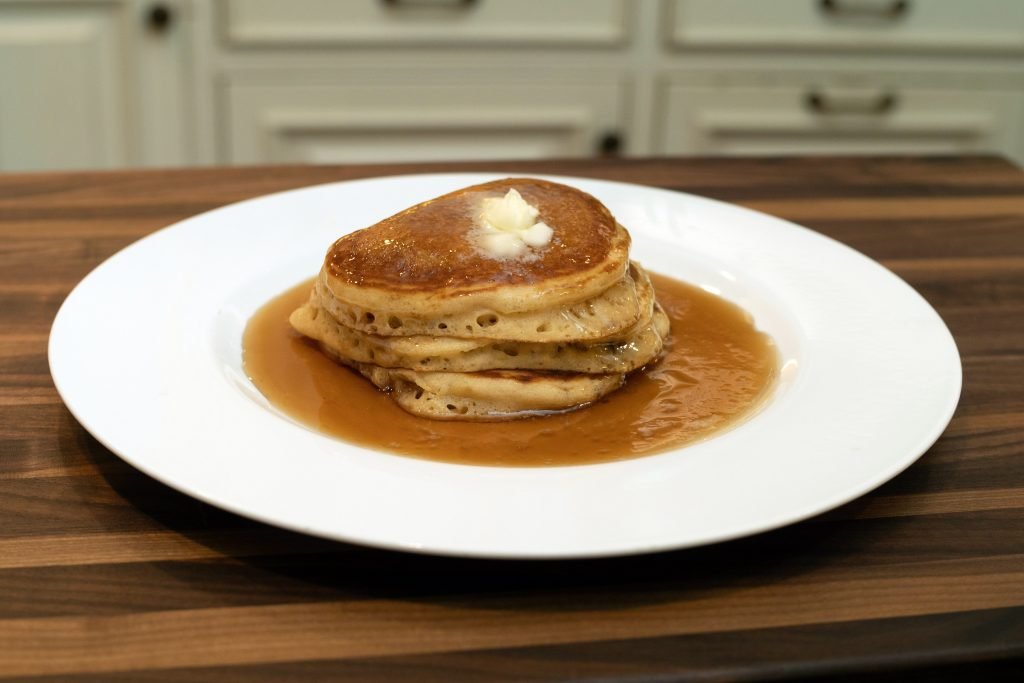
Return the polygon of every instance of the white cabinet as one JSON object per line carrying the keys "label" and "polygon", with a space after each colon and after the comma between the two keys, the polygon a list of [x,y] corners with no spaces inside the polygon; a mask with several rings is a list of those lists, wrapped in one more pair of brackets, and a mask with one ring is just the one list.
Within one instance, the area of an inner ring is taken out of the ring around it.
{"label": "white cabinet", "polygon": [[111,168],[132,165],[166,165],[188,162],[191,158],[186,137],[189,93],[182,76],[185,41],[148,29],[143,3],[130,0],[20,0],[0,0],[0,169],[11,170]]}
{"label": "white cabinet", "polygon": [[931,89],[889,79],[873,85],[865,84],[858,87],[821,85],[821,75],[793,76],[794,83],[759,87],[755,85],[704,85],[673,82],[665,86],[665,106],[660,147],[668,154],[692,153],[714,155],[857,154],[930,154],[967,153],[1021,148],[1021,124],[1024,120],[1024,92],[973,91],[965,89]]}
{"label": "white cabinet", "polygon": [[182,164],[341,163],[577,157],[614,153],[625,155],[996,152],[1024,161],[1024,0],[426,0],[0,0],[0,169],[87,168]]}
{"label": "white cabinet", "polygon": [[106,3],[58,8],[47,4],[0,4],[0,83],[4,84],[0,98],[0,166],[6,169],[40,169],[60,167],[101,168],[125,164],[128,160],[130,114],[127,110],[126,78],[123,71],[128,55],[116,4]]}
{"label": "white cabinet", "polygon": [[342,76],[301,84],[286,83],[264,84],[233,82],[227,86],[225,131],[231,163],[286,162],[341,163],[432,160],[515,159],[593,155],[603,133],[617,127],[623,99],[622,89],[613,77],[595,79],[593,74],[566,75],[538,74],[535,80],[525,79],[519,73],[497,70],[451,74],[447,82],[438,83],[432,73],[382,72],[358,81]]}

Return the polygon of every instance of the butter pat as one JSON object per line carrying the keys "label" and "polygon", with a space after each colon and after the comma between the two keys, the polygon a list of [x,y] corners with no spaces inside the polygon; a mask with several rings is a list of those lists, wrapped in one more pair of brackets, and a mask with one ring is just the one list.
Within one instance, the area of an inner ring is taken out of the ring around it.
{"label": "butter pat", "polygon": [[537,220],[539,213],[538,209],[526,202],[517,190],[511,188],[503,198],[484,198],[479,224],[480,230],[478,245],[493,258],[510,258],[522,255],[530,248],[540,248],[549,243],[553,235],[553,228]]}

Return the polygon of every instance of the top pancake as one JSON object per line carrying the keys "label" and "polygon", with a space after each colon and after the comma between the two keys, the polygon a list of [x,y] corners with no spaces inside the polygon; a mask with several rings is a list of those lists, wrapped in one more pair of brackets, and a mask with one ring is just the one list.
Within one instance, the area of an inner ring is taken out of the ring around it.
{"label": "top pancake", "polygon": [[[380,309],[406,316],[452,314],[483,309],[509,314],[587,300],[621,280],[628,266],[629,236],[604,205],[589,194],[567,186],[538,179],[510,178],[468,187],[413,206],[370,227],[342,237],[328,251],[321,277],[336,299],[367,309]],[[527,257],[495,258],[482,251],[472,240],[485,197],[501,198],[513,187],[540,212],[538,218],[554,230],[550,243],[530,251]]]}

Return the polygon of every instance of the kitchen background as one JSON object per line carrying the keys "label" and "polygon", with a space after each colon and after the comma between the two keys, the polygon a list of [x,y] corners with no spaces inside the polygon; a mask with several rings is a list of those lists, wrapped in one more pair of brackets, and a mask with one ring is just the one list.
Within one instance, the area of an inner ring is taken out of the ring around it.
{"label": "kitchen background", "polygon": [[17,170],[268,163],[324,163],[658,155],[758,155],[829,153],[999,153],[1024,163],[1024,0],[165,0],[0,0],[0,170]]}

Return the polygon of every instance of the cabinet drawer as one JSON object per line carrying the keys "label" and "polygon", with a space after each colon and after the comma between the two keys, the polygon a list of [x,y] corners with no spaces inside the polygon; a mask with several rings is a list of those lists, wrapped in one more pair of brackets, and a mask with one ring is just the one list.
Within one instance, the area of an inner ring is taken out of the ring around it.
{"label": "cabinet drawer", "polygon": [[855,89],[787,87],[719,87],[676,84],[666,87],[659,151],[670,154],[713,154],[734,155],[958,153],[995,151],[1020,148],[1018,124],[1024,114],[1024,94],[980,91],[952,91],[906,88],[873,88]]}
{"label": "cabinet drawer", "polygon": [[316,163],[345,163],[495,159],[523,159],[588,156],[594,153],[603,135],[620,128],[623,105],[622,87],[616,83],[511,83],[496,87],[502,75],[489,73],[492,78],[459,78],[457,84],[410,79],[403,82],[293,85],[231,84],[227,89],[228,116],[224,122],[229,141],[228,158],[222,160],[231,163],[301,162]]}
{"label": "cabinet drawer", "polygon": [[443,46],[472,45],[487,46],[553,44],[610,45],[624,42],[627,31],[629,0],[407,0],[288,0],[225,0],[221,5],[222,32],[229,44],[239,46],[283,45],[390,46],[428,45]]}
{"label": "cabinet drawer", "polygon": [[845,48],[850,49],[909,51],[960,50],[973,51],[1024,50],[1024,2],[1017,0],[864,0],[673,0],[671,5],[670,42],[679,47]]}

